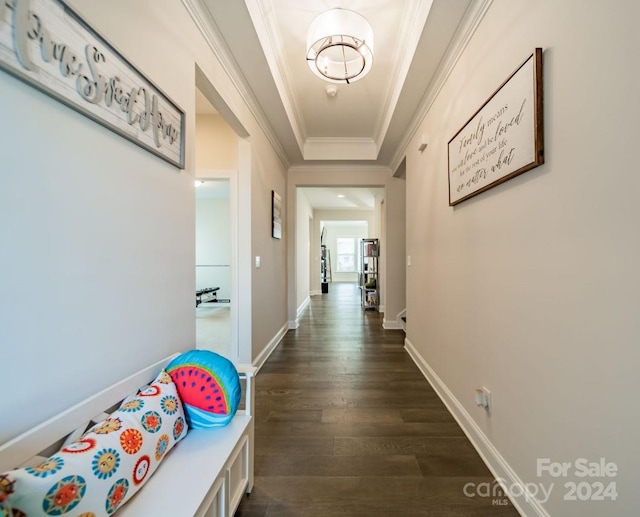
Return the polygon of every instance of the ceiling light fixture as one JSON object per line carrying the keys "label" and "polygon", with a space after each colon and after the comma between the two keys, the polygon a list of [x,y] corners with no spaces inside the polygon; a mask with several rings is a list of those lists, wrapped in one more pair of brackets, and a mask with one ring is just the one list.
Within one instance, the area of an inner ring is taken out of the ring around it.
{"label": "ceiling light fixture", "polygon": [[313,73],[322,79],[337,83],[351,83],[364,77],[371,70],[373,59],[373,31],[366,19],[359,14],[350,10],[337,8],[326,11],[315,18],[309,28],[307,38],[307,61]]}

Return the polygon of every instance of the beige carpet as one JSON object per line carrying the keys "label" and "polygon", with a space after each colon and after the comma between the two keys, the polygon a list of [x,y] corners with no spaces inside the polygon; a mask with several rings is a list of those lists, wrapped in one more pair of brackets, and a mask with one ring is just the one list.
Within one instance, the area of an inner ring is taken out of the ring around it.
{"label": "beige carpet", "polygon": [[218,303],[202,303],[196,310],[196,345],[198,349],[202,349],[211,350],[224,356],[229,357],[230,349],[230,310],[228,306],[221,305]]}

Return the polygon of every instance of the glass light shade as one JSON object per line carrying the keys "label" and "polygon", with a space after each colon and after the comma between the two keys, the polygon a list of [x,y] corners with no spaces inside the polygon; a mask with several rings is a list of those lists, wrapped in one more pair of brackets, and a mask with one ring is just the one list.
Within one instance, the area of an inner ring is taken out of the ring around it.
{"label": "glass light shade", "polygon": [[324,80],[336,83],[351,83],[364,77],[370,71],[373,61],[373,30],[365,18],[353,11],[338,8],[324,12],[315,18],[309,28],[307,38],[307,61],[313,73]]}

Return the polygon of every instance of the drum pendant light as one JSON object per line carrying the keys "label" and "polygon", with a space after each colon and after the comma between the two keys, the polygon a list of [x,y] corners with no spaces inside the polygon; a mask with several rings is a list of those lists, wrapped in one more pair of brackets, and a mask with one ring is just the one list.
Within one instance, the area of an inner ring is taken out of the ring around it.
{"label": "drum pendant light", "polygon": [[373,31],[366,19],[354,11],[337,8],[326,11],[315,18],[309,28],[307,38],[307,61],[313,73],[324,80],[336,83],[351,83],[364,77],[372,67],[373,59]]}

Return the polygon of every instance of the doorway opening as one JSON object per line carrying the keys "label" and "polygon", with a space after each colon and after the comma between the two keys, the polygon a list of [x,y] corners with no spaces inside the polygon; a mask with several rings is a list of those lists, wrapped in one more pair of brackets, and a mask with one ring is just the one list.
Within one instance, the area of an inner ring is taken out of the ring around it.
{"label": "doorway opening", "polygon": [[196,181],[225,180],[228,184],[229,224],[230,240],[229,263],[230,267],[229,324],[230,347],[227,357],[237,365],[251,363],[253,359],[252,346],[252,304],[251,261],[242,259],[250,256],[252,239],[251,224],[251,163],[252,149],[249,133],[200,67],[195,65],[195,96],[196,112],[195,157]]}
{"label": "doorway opening", "polygon": [[[196,255],[195,274],[196,294],[195,323],[197,348],[214,351],[237,363],[240,359],[241,353],[238,335],[238,300],[240,295],[237,284],[237,236],[238,186],[238,170],[240,138],[200,89],[196,89],[196,172],[195,187],[196,236],[195,249]],[[201,76],[202,85],[208,85]]]}
{"label": "doorway opening", "polygon": [[321,282],[323,286],[322,291],[325,295],[331,283],[345,283],[358,284],[361,268],[361,241],[369,236],[369,223],[365,220],[320,220],[321,232]]}
{"label": "doorway opening", "polygon": [[230,314],[232,291],[230,201],[230,183],[228,179],[196,180],[196,348],[214,351],[228,358],[232,353]]}
{"label": "doorway opening", "polygon": [[[328,294],[332,288],[342,284],[359,285],[362,266],[361,253],[361,241],[366,238],[379,237],[380,219],[380,207],[385,191],[383,187],[323,186],[296,186],[296,207],[297,219],[296,234],[298,246],[295,253],[297,258],[296,283],[298,287],[297,308],[298,314],[309,296]],[[359,290],[353,290],[355,300],[359,298]],[[347,288],[343,293],[352,292]],[[303,225],[303,220],[309,223]],[[302,255],[308,252],[308,257]],[[308,290],[303,289],[308,285]]]}

